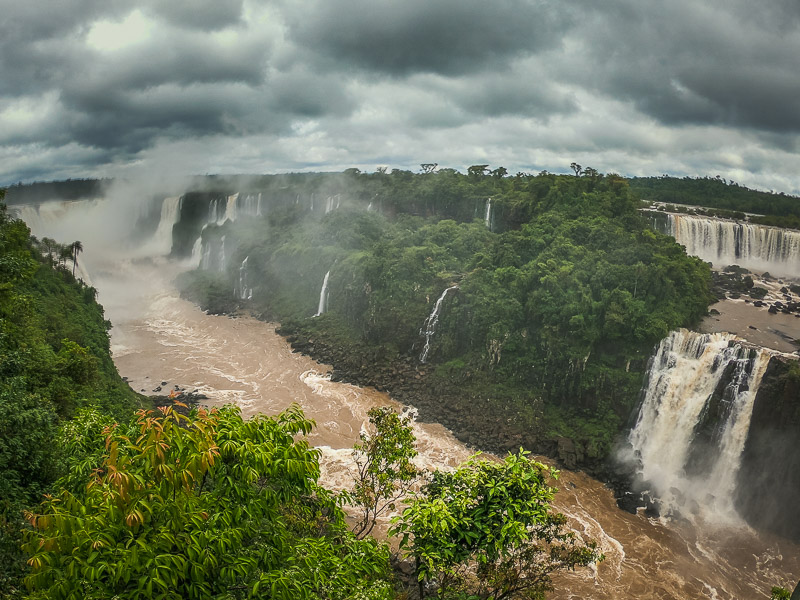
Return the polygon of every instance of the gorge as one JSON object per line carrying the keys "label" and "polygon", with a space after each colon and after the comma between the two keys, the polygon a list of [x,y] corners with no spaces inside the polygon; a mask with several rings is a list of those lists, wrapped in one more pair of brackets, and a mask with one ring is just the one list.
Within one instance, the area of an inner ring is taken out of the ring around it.
{"label": "gorge", "polygon": [[[624,283],[627,289],[604,292],[581,273],[587,250],[577,250],[577,240],[595,237],[606,253],[616,251],[600,230],[560,212],[547,215],[525,238],[514,228],[533,207],[515,204],[503,195],[454,201],[419,198],[407,212],[455,219],[410,226],[382,241],[382,216],[402,213],[389,197],[325,190],[304,196],[301,186],[258,191],[192,192],[162,200],[147,208],[114,206],[114,198],[94,203],[23,205],[18,210],[37,236],[84,240],[86,277],[96,288],[113,324],[112,345],[117,366],[137,390],[151,391],[158,382],[198,390],[218,402],[235,401],[249,414],[277,411],[293,398],[319,423],[314,438],[324,448],[326,480],[335,484],[346,473],[349,450],[370,405],[391,405],[389,395],[331,379],[359,379],[356,371],[407,359],[403,374],[468,392],[488,423],[516,417],[515,430],[531,427],[526,438],[509,438],[509,449],[521,440],[584,469],[600,464],[614,447],[605,434],[560,428],[559,421],[573,418],[597,426],[587,414],[609,411],[607,430],[624,431],[624,421],[634,419],[627,448],[621,450],[642,477],[635,483],[653,499],[659,518],[619,511],[610,491],[583,473],[564,472],[556,504],[579,533],[598,540],[608,559],[593,572],[566,576],[554,597],[765,598],[770,585],[797,576],[800,560],[796,545],[767,531],[789,533],[791,502],[797,489],[793,456],[777,438],[792,439],[797,410],[797,375],[790,357],[757,349],[724,334],[697,334],[656,319],[660,276],[626,257],[616,262],[603,256],[595,276]],[[373,352],[334,360],[333,378],[329,369],[291,351],[272,326],[236,311],[248,311],[280,321],[298,339],[325,343],[342,323],[363,322],[363,342],[350,341],[343,349]],[[416,425],[426,464],[456,464],[471,453],[440,426]],[[155,213],[146,242],[120,248],[118,234],[128,209],[142,222]],[[656,264],[645,252],[648,243],[665,255],[675,250],[667,242],[623,229],[616,235],[642,241],[635,257],[643,265]],[[183,292],[215,312],[237,314],[236,318],[208,315],[180,297],[171,280],[199,264],[200,270],[179,279]],[[529,267],[513,259],[489,274],[489,265],[508,252],[527,253],[537,262]],[[552,332],[541,338],[519,313],[549,310],[537,320]],[[533,277],[537,285],[525,290],[533,305],[527,307],[512,290]],[[520,378],[519,387],[494,392],[495,381],[511,376]],[[519,404],[545,405],[546,424]],[[552,346],[553,353],[525,354],[525,344]],[[609,200],[608,213],[625,220],[629,214]],[[91,224],[112,219],[118,226],[92,232]],[[574,285],[589,297],[576,300],[562,289]],[[741,522],[740,514],[767,530],[757,534]],[[603,332],[593,331],[592,310],[604,319]],[[635,395],[648,371],[640,410]],[[779,475],[764,467],[781,457]],[[546,240],[558,250],[550,254],[536,240]],[[518,389],[531,386],[538,393],[522,397]],[[778,419],[774,417],[776,398],[783,398]],[[568,397],[577,399],[567,408],[557,408]],[[489,258],[478,253],[495,243]],[[648,370],[648,357],[655,343],[657,349]],[[553,201],[543,196],[535,210]],[[669,279],[689,291],[688,282]],[[763,493],[743,494],[746,487]],[[563,304],[564,316],[552,305]]]}

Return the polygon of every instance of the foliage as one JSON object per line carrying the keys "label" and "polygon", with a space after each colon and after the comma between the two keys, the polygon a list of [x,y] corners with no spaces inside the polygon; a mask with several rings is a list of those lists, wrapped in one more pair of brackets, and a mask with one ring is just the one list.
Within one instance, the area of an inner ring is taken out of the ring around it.
{"label": "foliage", "polygon": [[[226,302],[246,307],[267,318],[298,323],[315,337],[336,338],[341,348],[360,353],[364,364],[373,356],[396,356],[413,364],[426,341],[419,330],[446,288],[459,286],[444,299],[428,357],[433,379],[441,379],[466,401],[488,389],[495,407],[517,398],[528,398],[525,418],[534,423],[543,419],[542,406],[554,408],[547,413],[563,421],[570,415],[601,415],[602,430],[583,428],[592,457],[605,453],[635,404],[647,358],[655,345],[672,329],[697,323],[712,302],[710,268],[670,239],[653,231],[639,214],[640,203],[622,177],[581,167],[579,176],[540,175],[494,176],[487,165],[474,165],[466,175],[446,168],[416,174],[400,171],[389,173],[299,174],[251,183],[271,198],[268,215],[205,228],[202,239],[225,236],[226,254],[237,268],[221,273],[198,272],[185,276],[184,292],[210,311]],[[238,280],[238,265],[248,256],[249,280],[255,282],[252,299],[238,302],[230,295]],[[329,271],[326,318],[308,319],[316,313],[322,282]],[[319,198],[341,197],[342,208],[323,214]],[[557,427],[543,423],[543,432]]]}
{"label": "foliage", "polygon": [[377,518],[386,512],[395,510],[396,503],[402,499],[419,476],[419,472],[411,460],[418,454],[414,447],[415,437],[411,429],[411,416],[407,413],[401,416],[389,407],[374,407],[368,412],[369,422],[376,432],[361,431],[360,442],[355,445],[353,454],[357,469],[354,488],[349,500],[363,512],[354,530],[356,536],[360,539],[370,534],[375,526]]}
{"label": "foliage", "polygon": [[733,181],[727,181],[719,177],[662,177],[637,177],[629,180],[631,189],[646,200],[725,209],[732,211],[739,211],[779,217],[800,217],[800,202],[796,196],[760,191],[748,188]]}
{"label": "foliage", "polygon": [[771,600],[790,600],[791,596],[790,590],[777,586],[771,587]]}
{"label": "foliage", "polygon": [[138,403],[137,397],[119,376],[109,354],[108,323],[95,299],[95,291],[76,280],[65,265],[55,262],[61,246],[52,239],[34,240],[24,222],[9,217],[5,205],[0,204],[0,598],[15,597],[23,568],[19,547],[23,508],[37,502],[66,468],[66,445],[54,443],[60,426],[83,407],[93,406],[118,418],[125,418]]}
{"label": "foliage", "polygon": [[551,511],[550,503],[556,490],[547,484],[548,477],[555,477],[557,472],[527,458],[526,453],[521,451],[500,462],[474,459],[453,472],[435,472],[431,480],[396,521],[395,533],[402,535],[401,547],[415,559],[421,593],[425,583],[436,583],[438,598],[455,598],[462,594],[482,599],[521,598],[539,598],[552,587],[551,573],[586,565],[603,559],[593,543],[585,544],[565,529],[565,517]]}
{"label": "foliage", "polygon": [[[273,418],[259,416],[244,422],[235,406],[209,412],[201,410],[187,418],[167,407],[159,413],[140,412],[132,425],[106,427],[102,464],[84,490],[62,490],[48,499],[37,513],[28,515],[34,530],[28,537],[31,598],[245,598],[263,591],[273,598],[390,598],[391,587],[387,582],[388,556],[386,548],[373,541],[357,541],[344,529],[341,510],[329,494],[315,483],[319,475],[318,455],[302,437],[313,425],[296,406]],[[94,426],[85,421],[77,427],[91,437]]]}

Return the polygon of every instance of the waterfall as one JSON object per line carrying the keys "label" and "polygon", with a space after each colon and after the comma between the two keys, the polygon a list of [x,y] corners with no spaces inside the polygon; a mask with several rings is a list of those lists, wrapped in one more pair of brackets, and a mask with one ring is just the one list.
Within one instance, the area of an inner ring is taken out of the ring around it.
{"label": "waterfall", "polygon": [[687,253],[720,266],[735,264],[755,270],[767,270],[774,274],[800,276],[800,231],[790,230],[722,219],[669,213],[666,233],[675,237],[676,241],[686,247]]}
{"label": "waterfall", "polygon": [[228,220],[232,221],[236,221],[238,214],[238,208],[237,204],[239,195],[239,193],[235,193],[234,195],[228,196],[226,202],[225,213],[223,217],[223,223]]}
{"label": "waterfall", "polygon": [[248,285],[248,265],[249,255],[242,262],[239,269],[239,276],[238,283],[234,289],[234,296],[241,300],[248,300],[252,299],[253,291]]}
{"label": "waterfall", "polygon": [[202,263],[203,257],[203,251],[202,236],[198,236],[193,245],[191,257],[190,264],[196,268],[200,267]]}
{"label": "waterfall", "polygon": [[180,211],[181,197],[168,197],[163,200],[162,205],[160,218],[158,226],[152,238],[154,245],[157,245],[156,253],[161,254],[167,254],[171,251],[172,245],[172,231],[180,215]]}
{"label": "waterfall", "polygon": [[211,266],[211,244],[208,242],[204,242],[201,240],[202,251],[201,253],[200,268],[204,270],[209,270]]}
{"label": "waterfall", "polygon": [[326,309],[328,291],[327,290],[330,272],[330,270],[325,274],[320,294],[317,313],[314,315],[315,317],[319,316],[324,313]]}
{"label": "waterfall", "polygon": [[325,213],[326,214],[330,213],[334,208],[334,197],[330,196],[328,196],[326,200]]}
{"label": "waterfall", "polygon": [[214,198],[209,201],[209,212],[207,218],[207,223],[217,223],[219,220],[219,210],[220,198]]}
{"label": "waterfall", "polygon": [[486,226],[491,232],[492,228],[492,224],[491,220],[492,212],[491,198],[489,198],[486,204],[484,220]]}
{"label": "waterfall", "polygon": [[258,194],[256,216],[262,216],[262,194],[260,191]]}
{"label": "waterfall", "polygon": [[421,363],[425,363],[427,359],[430,348],[430,343],[438,322],[442,304],[448,292],[458,288],[457,284],[446,289],[437,300],[431,313],[427,318],[423,326],[420,330],[420,335],[425,335],[425,344],[419,359]]}
{"label": "waterfall", "polygon": [[[673,332],[661,342],[652,361],[638,419],[629,437],[634,456],[639,462],[641,478],[651,486],[651,492],[658,500],[664,514],[689,511],[696,512],[702,507],[708,508],[707,515],[725,519],[735,518],[733,495],[757,390],[771,355],[764,349],[755,350],[744,347],[739,339],[730,334],[701,334],[681,329]],[[699,441],[704,435],[707,439],[705,447]]]}
{"label": "waterfall", "polygon": [[219,272],[224,272],[226,264],[225,247],[225,243],[226,237],[224,234],[221,238],[220,250],[218,268]]}

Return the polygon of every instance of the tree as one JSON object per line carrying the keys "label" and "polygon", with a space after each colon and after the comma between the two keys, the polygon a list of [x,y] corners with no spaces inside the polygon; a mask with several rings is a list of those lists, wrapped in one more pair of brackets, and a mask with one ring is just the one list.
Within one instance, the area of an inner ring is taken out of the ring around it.
{"label": "tree", "polygon": [[159,413],[141,411],[133,425],[106,428],[102,461],[87,485],[72,490],[64,489],[47,500],[37,514],[27,514],[33,528],[25,548],[30,554],[31,575],[26,579],[34,600],[100,599],[104,598],[229,599],[259,596],[259,590],[273,599],[315,599],[342,600],[356,596],[378,600],[388,600],[392,592],[388,581],[388,550],[373,540],[358,541],[344,528],[343,515],[333,496],[316,484],[319,475],[318,454],[303,438],[313,426],[296,405],[272,419],[261,415],[244,422],[237,407],[228,406],[208,412],[201,410],[188,417],[166,408]]}
{"label": "tree", "polygon": [[415,437],[411,429],[411,416],[407,414],[399,415],[389,407],[380,408],[376,407],[369,411],[369,422],[375,429],[375,433],[361,432],[360,436],[361,442],[355,445],[353,454],[358,469],[354,489],[350,498],[351,503],[362,509],[362,514],[354,530],[355,535],[360,539],[370,534],[376,523],[377,518],[389,510],[394,510],[397,502],[406,494],[419,475],[419,471],[412,462],[417,453],[414,447]]}
{"label": "tree", "polygon": [[74,241],[70,246],[73,265],[72,273],[74,278],[75,273],[75,269],[77,265],[77,258],[79,253],[83,251],[83,247],[81,241]]}
{"label": "tree", "polygon": [[438,166],[438,163],[422,163],[420,166],[423,174],[432,173],[435,171]]}
{"label": "tree", "polygon": [[63,246],[59,245],[58,248],[59,261],[59,265],[65,268],[66,264],[66,261],[73,259],[73,254],[71,246]]}
{"label": "tree", "polygon": [[492,176],[497,178],[501,178],[506,176],[508,174],[508,170],[504,167],[501,166],[491,171]]}
{"label": "tree", "polygon": [[438,584],[437,598],[469,597],[482,599],[540,598],[543,593],[552,589],[551,574],[556,571],[583,566],[603,559],[594,542],[584,543],[566,529],[566,517],[552,512],[550,506],[555,490],[547,484],[548,477],[555,477],[557,472],[527,458],[526,453],[521,451],[499,462],[474,458],[454,472],[437,472],[396,521],[393,533],[402,535],[400,546],[415,560],[420,588],[420,597],[424,597],[425,582]]}
{"label": "tree", "polygon": [[576,163],[577,162],[572,162],[569,167],[575,171],[575,175],[578,176],[582,173],[582,169],[581,165]]}
{"label": "tree", "polygon": [[41,243],[43,246],[48,259],[49,264],[52,265],[53,263],[53,254],[57,251],[58,245],[56,241],[52,238],[46,237],[41,238]]}
{"label": "tree", "polygon": [[473,165],[468,168],[468,175],[474,177],[478,177],[482,176],[487,172],[488,168],[488,164],[483,164],[479,165]]}
{"label": "tree", "polygon": [[599,176],[599,172],[595,169],[591,167],[587,167],[585,168],[584,168],[581,174],[586,177],[591,177],[589,178],[595,179]]}

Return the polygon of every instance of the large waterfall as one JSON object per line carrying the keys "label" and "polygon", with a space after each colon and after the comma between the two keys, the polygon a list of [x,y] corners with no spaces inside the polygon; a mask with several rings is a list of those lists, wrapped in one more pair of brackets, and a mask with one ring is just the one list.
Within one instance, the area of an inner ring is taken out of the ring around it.
{"label": "large waterfall", "polygon": [[427,359],[430,349],[431,340],[434,334],[439,320],[442,304],[446,296],[450,291],[458,288],[457,284],[446,289],[437,300],[431,313],[426,320],[419,334],[425,336],[425,342],[423,350],[419,358],[421,363],[425,363]]}
{"label": "large waterfall", "polygon": [[767,270],[774,274],[800,276],[800,231],[790,230],[722,219],[669,213],[667,221],[667,234],[675,237],[676,241],[686,247],[687,253],[720,266],[735,264],[756,270]]}
{"label": "large waterfall", "polygon": [[159,223],[156,231],[152,238],[154,244],[158,245],[156,254],[168,254],[172,246],[172,238],[173,228],[179,217],[181,202],[181,197],[168,197],[163,200],[162,205]]}
{"label": "large waterfall", "polygon": [[652,362],[638,420],[630,435],[630,444],[640,468],[640,474],[661,506],[662,514],[702,512],[707,517],[734,519],[733,495],[757,390],[770,358],[768,350],[746,348],[737,337],[727,334],[702,334],[681,329],[672,333],[662,341]]}

